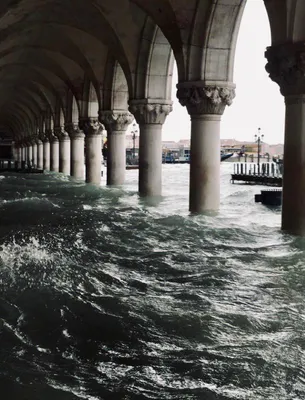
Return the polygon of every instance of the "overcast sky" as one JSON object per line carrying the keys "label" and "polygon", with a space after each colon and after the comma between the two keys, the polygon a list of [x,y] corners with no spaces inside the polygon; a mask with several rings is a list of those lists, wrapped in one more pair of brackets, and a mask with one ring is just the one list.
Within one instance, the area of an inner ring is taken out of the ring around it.
{"label": "overcast sky", "polygon": [[[248,0],[240,28],[235,60],[234,79],[236,86],[236,97],[231,106],[227,107],[222,118],[221,131],[221,138],[234,138],[238,140],[252,140],[259,126],[266,142],[272,144],[284,142],[284,100],[277,85],[271,81],[265,69],[266,61],[264,54],[265,48],[271,44],[269,23],[263,0]],[[163,140],[178,140],[190,137],[190,120],[185,108],[181,107],[176,98],[177,71],[174,72],[173,89],[174,111],[168,116],[163,129]]]}

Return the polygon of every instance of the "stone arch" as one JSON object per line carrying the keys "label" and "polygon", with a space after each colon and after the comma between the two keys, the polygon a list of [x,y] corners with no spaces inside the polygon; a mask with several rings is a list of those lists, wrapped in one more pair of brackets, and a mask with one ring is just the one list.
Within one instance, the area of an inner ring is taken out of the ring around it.
{"label": "stone arch", "polygon": [[147,13],[160,28],[170,44],[173,50],[177,64],[179,82],[204,80],[225,81],[232,80],[232,74],[236,40],[242,15],[246,2],[242,0],[216,0],[212,2],[204,1],[176,2],[168,0],[156,0],[152,3],[139,0],[131,0]]}
{"label": "stone arch", "polygon": [[201,46],[200,71],[197,71],[196,64],[193,65],[192,60],[196,60],[196,55],[192,50],[197,48],[193,46],[190,48],[189,71],[189,78],[195,80],[216,81],[233,82],[233,77],[234,63],[237,40],[241,21],[246,2],[241,0],[231,0],[224,3],[218,1],[211,5],[203,30],[202,27],[202,16],[204,15],[203,4],[199,5],[197,10],[193,33],[193,40],[200,45],[201,39],[203,36],[205,39]]}
{"label": "stone arch", "polygon": [[135,89],[134,97],[140,99],[162,99],[171,100],[172,79],[174,62],[174,57],[171,45],[166,38],[161,30],[150,17],[147,16],[143,32],[143,36],[139,48],[139,55],[138,59]]}
{"label": "stone arch", "polygon": [[129,90],[126,78],[123,70],[118,61],[117,61],[109,52],[105,71],[105,75],[103,85],[103,101],[102,108],[105,110],[127,110],[128,106]]}
{"label": "stone arch", "polygon": [[71,122],[76,123],[80,122],[79,121],[80,115],[80,109],[79,104],[77,101],[76,97],[72,95],[72,92],[70,97],[69,95],[69,100],[68,109],[71,108]]}
{"label": "stone arch", "polygon": [[[79,41],[76,35],[75,29],[77,29],[85,34],[89,34],[96,38],[107,47],[110,47],[116,58],[118,59],[130,81],[131,82],[130,55],[125,52],[127,48],[122,41],[126,40],[126,32],[124,21],[129,17],[131,28],[133,24],[132,17],[129,11],[130,5],[126,0],[119,0],[120,4],[108,4],[115,10],[122,8],[126,9],[127,13],[122,14],[117,12],[111,15],[102,7],[96,2],[83,0],[73,4],[69,1],[63,1],[58,3],[50,2],[43,0],[34,0],[30,3],[16,5],[13,16],[7,17],[5,10],[1,20],[2,32],[2,40],[9,38],[15,33],[18,35],[18,41],[21,40],[21,36],[25,38],[29,37],[30,41],[37,40],[37,36],[34,38],[32,33],[34,28],[39,29],[41,33],[48,38],[52,38],[51,32],[62,26],[64,31],[59,40],[67,42],[75,37],[74,44],[77,47]],[[73,46],[65,45],[66,51]],[[32,12],[38,9],[40,12]],[[123,34],[117,32],[123,30]],[[94,52],[92,52],[92,57],[94,56]],[[89,69],[89,66],[83,69]],[[44,29],[40,29],[43,25]],[[123,25],[123,29],[119,28]],[[89,42],[91,41],[87,41],[87,47]]]}
{"label": "stone arch", "polygon": [[89,76],[85,76],[84,83],[84,87],[82,100],[81,115],[82,118],[91,117],[95,116],[94,117],[98,116],[99,111],[100,107],[100,94],[93,82],[87,77]]}
{"label": "stone arch", "polygon": [[54,120],[55,128],[63,127],[65,124],[65,119],[64,106],[62,100],[62,99],[59,95],[56,100],[54,114]]}
{"label": "stone arch", "polygon": [[88,108],[87,112],[89,117],[94,117],[98,116],[99,110],[99,102],[97,92],[92,82],[90,82],[89,89],[88,104]]}

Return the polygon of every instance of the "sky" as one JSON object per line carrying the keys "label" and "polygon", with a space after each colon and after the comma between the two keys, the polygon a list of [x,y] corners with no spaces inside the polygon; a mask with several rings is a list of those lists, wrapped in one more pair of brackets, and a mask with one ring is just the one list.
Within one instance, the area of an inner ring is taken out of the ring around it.
{"label": "sky", "polygon": [[[226,107],[221,124],[221,139],[231,139],[250,141],[254,140],[254,136],[260,127],[266,143],[275,144],[284,142],[284,118],[285,112],[284,99],[279,90],[278,85],[272,82],[265,70],[266,60],[264,56],[265,48],[271,44],[269,23],[263,0],[248,0],[244,13],[238,37],[235,60],[234,73],[234,82],[236,86],[236,96],[231,107]],[[163,140],[177,140],[190,138],[190,118],[185,108],[180,105],[176,97],[177,71],[175,67],[173,82],[173,91],[172,98],[174,102],[173,111],[167,118],[163,128]]]}

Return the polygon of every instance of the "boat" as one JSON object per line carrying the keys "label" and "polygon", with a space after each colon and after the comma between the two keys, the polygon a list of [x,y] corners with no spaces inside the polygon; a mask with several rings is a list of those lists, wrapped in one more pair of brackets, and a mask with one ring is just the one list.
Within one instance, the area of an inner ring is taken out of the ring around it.
{"label": "boat", "polygon": [[234,153],[221,153],[220,156],[220,161],[223,161],[233,156]]}

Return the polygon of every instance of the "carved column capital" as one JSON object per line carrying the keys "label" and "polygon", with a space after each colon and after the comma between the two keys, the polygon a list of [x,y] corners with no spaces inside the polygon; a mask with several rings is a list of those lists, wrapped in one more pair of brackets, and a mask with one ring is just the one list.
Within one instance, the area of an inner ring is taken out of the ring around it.
{"label": "carved column capital", "polygon": [[69,140],[69,136],[67,131],[66,131],[64,126],[62,125],[63,126],[58,126],[54,128],[54,135],[59,139],[57,140],[62,141]]}
{"label": "carved column capital", "polygon": [[38,138],[36,134],[33,134],[31,137],[31,145],[33,146],[37,144],[37,140]]}
{"label": "carved column capital", "polygon": [[100,135],[104,129],[104,125],[99,122],[99,118],[98,116],[96,117],[92,117],[82,118],[80,121],[80,125],[86,136],[96,135]]}
{"label": "carved column capital", "polygon": [[270,78],[279,85],[281,93],[285,96],[305,94],[305,42],[298,42],[296,43],[289,43],[281,45],[273,46],[267,48],[265,55],[268,61],[265,68],[268,73]]}
{"label": "carved column capital", "polygon": [[72,122],[65,125],[66,130],[71,138],[74,139],[83,139],[84,137],[84,133],[80,128],[78,123],[76,122]]}
{"label": "carved column capital", "polygon": [[166,118],[172,110],[172,102],[164,100],[164,102],[160,101],[150,101],[146,99],[142,100],[129,100],[129,109],[131,113],[135,116],[136,121],[140,124],[164,124]]}
{"label": "carved column capital", "polygon": [[228,84],[224,87],[219,83],[210,85],[200,81],[201,82],[185,82],[177,84],[177,97],[181,105],[186,107],[190,115],[214,114],[218,115],[222,115],[226,106],[230,106],[235,98],[235,84]]}
{"label": "carved column capital", "polygon": [[105,124],[107,131],[113,132],[117,132],[119,131],[124,132],[126,131],[128,126],[133,122],[134,118],[132,114],[130,112],[122,110],[108,110],[104,111],[100,111],[100,118],[101,122]]}

